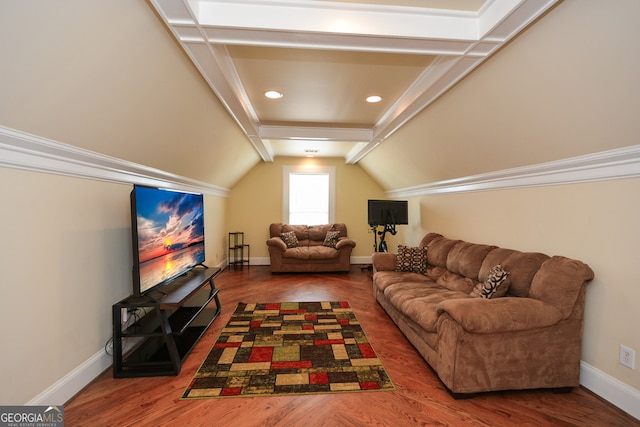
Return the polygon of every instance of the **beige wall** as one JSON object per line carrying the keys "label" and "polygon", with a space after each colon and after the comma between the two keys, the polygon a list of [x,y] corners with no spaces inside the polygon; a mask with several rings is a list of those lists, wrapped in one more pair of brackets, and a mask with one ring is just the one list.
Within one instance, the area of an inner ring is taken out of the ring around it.
{"label": "beige wall", "polygon": [[[0,361],[0,375],[3,385],[0,389],[0,404],[7,405],[25,404],[95,355],[101,353],[112,333],[111,305],[132,293],[132,262],[129,194],[132,187],[126,184],[117,184],[4,168],[0,168],[0,186],[2,237],[3,243],[0,247],[0,293],[4,301],[0,316],[0,342],[4,343]],[[206,263],[213,267],[223,261],[211,255],[222,252],[224,215],[226,199],[207,196],[205,202]]]}
{"label": "beige wall", "polygon": [[606,2],[599,0],[569,0],[563,2],[492,57],[360,162],[372,177],[386,189],[395,189],[561,159],[638,144],[640,100],[640,27],[636,24],[640,12],[640,2],[633,0]]}
{"label": "beige wall", "polygon": [[[587,154],[638,144],[640,100],[640,27],[636,23],[640,10],[640,2],[633,0],[606,2],[595,0],[568,0],[563,2],[395,134],[360,163],[386,190],[392,190]],[[433,231],[470,241],[573,257],[588,263],[594,269],[596,278],[588,287],[583,353],[585,363],[640,391],[640,334],[636,331],[640,321],[640,272],[637,261],[640,231],[640,182],[637,178],[590,183],[419,197],[411,200],[411,224],[403,235],[406,243],[417,244],[425,232]],[[636,349],[636,369],[632,370],[617,364],[620,343]]]}
{"label": "beige wall", "polygon": [[0,168],[0,197],[3,207],[0,211],[3,243],[0,247],[0,291],[4,302],[0,315],[0,340],[3,344],[0,367],[0,375],[3,385],[0,389],[0,403],[5,404],[24,404],[99,351],[111,335],[111,305],[131,292],[131,247],[128,193],[130,189],[123,185],[109,184],[58,176]]}
{"label": "beige wall", "polygon": [[260,160],[255,150],[149,5],[145,1],[113,0],[101,2],[80,0],[24,1],[0,0],[0,39],[7,41],[0,44],[1,71],[0,86],[0,125],[206,182],[228,188]]}
{"label": "beige wall", "polygon": [[[145,1],[117,0],[91,3],[83,0],[23,1],[0,0],[0,75],[0,125],[223,187],[232,185],[259,160],[258,155]],[[111,305],[132,292],[129,205],[130,184],[119,184],[0,168],[0,224],[4,243],[0,247],[0,289],[4,303],[0,315],[0,342],[4,343],[0,361],[0,404],[24,404],[102,351],[111,333]],[[226,261],[226,198],[207,196],[205,200],[206,218],[207,264],[214,266]]]}
{"label": "beige wall", "polygon": [[373,250],[373,237],[367,225],[367,199],[385,198],[382,190],[358,165],[346,165],[343,159],[313,159],[293,158],[277,158],[275,162],[258,164],[235,186],[231,189],[227,207],[227,231],[244,231],[245,241],[251,245],[251,257],[268,257],[266,241],[269,237],[268,227],[270,223],[282,222],[282,166],[320,165],[336,167],[336,222],[346,223],[350,237],[355,240],[357,245],[351,256],[370,256]]}
{"label": "beige wall", "polygon": [[640,223],[637,216],[640,211],[640,179],[624,179],[580,184],[421,197],[412,200],[411,205],[419,206],[421,230],[411,237],[411,244],[418,244],[418,238],[427,232],[436,231],[450,237],[478,243],[494,244],[503,247],[571,257],[587,262],[595,273],[595,279],[588,285],[584,328],[583,361],[635,388],[640,390],[640,371],[618,365],[619,344],[623,344],[636,350],[639,355],[640,339],[636,325],[640,325],[640,313],[638,306],[640,295],[637,255],[640,251]]}

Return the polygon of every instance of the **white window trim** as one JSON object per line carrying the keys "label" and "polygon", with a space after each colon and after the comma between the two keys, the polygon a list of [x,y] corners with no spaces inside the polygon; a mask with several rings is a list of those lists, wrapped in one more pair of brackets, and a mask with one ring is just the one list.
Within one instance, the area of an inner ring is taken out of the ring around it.
{"label": "white window trim", "polygon": [[[289,176],[291,173],[302,174],[329,174],[329,223],[336,223],[336,166],[283,166],[283,171],[282,180],[283,184],[282,193],[282,223],[289,224]],[[307,224],[311,226],[315,224]]]}

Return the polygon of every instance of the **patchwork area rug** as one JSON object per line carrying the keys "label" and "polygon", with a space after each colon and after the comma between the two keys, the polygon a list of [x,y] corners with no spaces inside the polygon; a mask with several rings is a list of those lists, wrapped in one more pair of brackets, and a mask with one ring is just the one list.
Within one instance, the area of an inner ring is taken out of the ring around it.
{"label": "patchwork area rug", "polygon": [[395,387],[370,344],[355,315],[347,302],[284,302],[280,303],[239,303],[229,322],[221,332],[220,336],[184,393],[181,399],[239,396],[270,396],[274,395],[391,390]]}

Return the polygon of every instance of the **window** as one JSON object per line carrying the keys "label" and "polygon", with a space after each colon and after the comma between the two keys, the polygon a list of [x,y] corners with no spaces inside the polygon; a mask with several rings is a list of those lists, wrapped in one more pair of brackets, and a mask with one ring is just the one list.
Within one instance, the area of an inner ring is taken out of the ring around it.
{"label": "window", "polygon": [[309,225],[326,224],[335,222],[335,167],[303,166],[305,167],[284,166],[283,171],[283,223],[294,224],[304,224]]}

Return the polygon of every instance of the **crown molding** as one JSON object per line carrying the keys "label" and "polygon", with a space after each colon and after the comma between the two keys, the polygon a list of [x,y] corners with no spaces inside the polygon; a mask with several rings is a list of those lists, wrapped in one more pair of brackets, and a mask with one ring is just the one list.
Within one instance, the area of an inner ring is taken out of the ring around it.
{"label": "crown molding", "polygon": [[58,142],[8,128],[0,126],[0,166],[13,168],[117,183],[145,185],[206,194],[221,197],[227,197],[229,192],[227,189],[160,170]]}
{"label": "crown molding", "polygon": [[640,177],[640,145],[637,145],[555,161],[498,171],[393,190],[385,192],[391,198],[405,198],[441,194],[447,194],[544,186],[580,183],[587,182]]}

